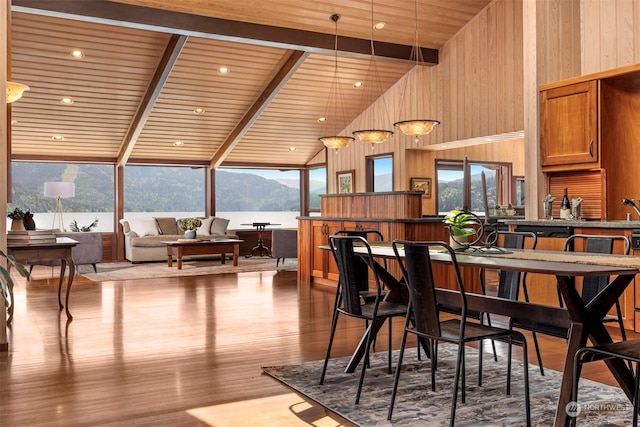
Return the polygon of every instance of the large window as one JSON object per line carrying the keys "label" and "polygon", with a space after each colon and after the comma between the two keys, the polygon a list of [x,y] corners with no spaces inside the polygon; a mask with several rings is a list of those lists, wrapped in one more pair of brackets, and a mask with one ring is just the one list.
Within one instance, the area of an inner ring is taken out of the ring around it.
{"label": "large window", "polygon": [[366,166],[367,164],[367,180],[366,187],[368,192],[388,192],[393,191],[393,156],[386,154],[384,155],[367,157]]}
{"label": "large window", "polygon": [[[99,221],[93,231],[114,232],[114,166],[99,164],[79,164],[20,162],[12,162],[12,203],[6,208],[11,211],[15,206],[34,214],[34,219],[37,228],[59,228],[59,223],[62,222],[62,228],[71,231],[71,223],[75,223],[79,227],[85,227],[97,220]],[[57,198],[44,196],[44,182],[72,182],[75,186],[73,197],[61,199],[62,215],[62,221],[55,215],[57,204]]]}
{"label": "large window", "polygon": [[308,169],[308,180],[309,184],[308,195],[308,209],[310,213],[320,213],[321,203],[320,195],[323,195],[327,193],[327,175],[326,166],[316,167]]}
{"label": "large window", "polygon": [[215,178],[216,216],[220,216],[230,219],[229,229],[240,228],[247,228],[246,224],[250,224],[254,222],[268,222],[286,227],[297,227],[297,216],[300,216],[300,170],[294,170],[285,171],[266,169],[221,169],[216,170]]}
{"label": "large window", "polygon": [[159,216],[178,217],[203,216],[205,211],[205,168],[199,168],[168,166],[148,166],[124,166],[124,208],[125,218]]}
{"label": "large window", "polygon": [[[469,162],[471,180],[470,184],[470,210],[483,215],[485,211],[484,200],[484,189],[482,183],[482,172],[485,176],[487,204],[490,210],[497,205],[506,205],[511,203],[511,164]],[[450,160],[436,160],[436,171],[438,214],[445,214],[451,210],[463,208],[463,162]]]}

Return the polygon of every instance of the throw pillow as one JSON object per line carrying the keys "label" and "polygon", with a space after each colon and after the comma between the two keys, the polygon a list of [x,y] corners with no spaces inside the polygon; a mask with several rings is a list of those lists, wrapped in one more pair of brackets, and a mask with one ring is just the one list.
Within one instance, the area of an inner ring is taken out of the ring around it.
{"label": "throw pillow", "polygon": [[211,228],[213,221],[217,218],[213,217],[209,217],[207,218],[203,218],[202,220],[202,224],[196,231],[196,235],[201,236],[207,236],[211,235]]}
{"label": "throw pillow", "polygon": [[175,235],[179,234],[177,225],[175,217],[156,217],[155,220],[160,234],[165,235]]}
{"label": "throw pillow", "polygon": [[159,235],[159,233],[155,219],[130,219],[129,223],[131,231],[135,232],[139,237],[146,236],[155,236]]}
{"label": "throw pillow", "polygon": [[215,235],[217,234],[221,235],[225,235],[227,232],[227,228],[230,221],[230,220],[222,218],[216,217],[211,226],[211,234]]}

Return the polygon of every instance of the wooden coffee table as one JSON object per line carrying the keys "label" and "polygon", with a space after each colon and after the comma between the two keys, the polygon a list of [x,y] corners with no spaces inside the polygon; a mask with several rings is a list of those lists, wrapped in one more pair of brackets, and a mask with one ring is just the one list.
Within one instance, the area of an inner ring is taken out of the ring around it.
{"label": "wooden coffee table", "polygon": [[193,240],[168,241],[162,242],[167,245],[167,261],[168,267],[172,267],[173,263],[173,257],[175,256],[177,260],[177,269],[182,269],[182,256],[199,255],[221,254],[221,263],[226,264],[226,254],[233,254],[233,265],[238,266],[239,245],[244,240],[230,239],[202,240],[195,239]]}

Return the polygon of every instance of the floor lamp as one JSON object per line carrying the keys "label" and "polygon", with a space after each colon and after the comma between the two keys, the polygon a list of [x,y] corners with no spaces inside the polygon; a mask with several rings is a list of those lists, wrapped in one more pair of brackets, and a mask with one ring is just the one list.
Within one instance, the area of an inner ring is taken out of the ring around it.
{"label": "floor lamp", "polygon": [[62,210],[62,198],[69,198],[74,197],[75,191],[75,184],[71,182],[45,182],[44,187],[44,197],[53,197],[57,198],[56,205],[56,211],[55,211],[52,225],[52,229],[55,229],[56,217],[58,220],[58,229],[65,232]]}

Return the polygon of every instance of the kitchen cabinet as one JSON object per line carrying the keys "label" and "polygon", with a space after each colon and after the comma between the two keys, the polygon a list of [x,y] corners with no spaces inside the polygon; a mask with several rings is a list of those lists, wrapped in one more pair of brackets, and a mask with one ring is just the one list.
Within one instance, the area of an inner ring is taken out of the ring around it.
{"label": "kitchen cabinet", "polygon": [[310,248],[312,257],[311,262],[311,273],[312,277],[320,279],[327,279],[333,281],[338,281],[338,270],[332,255],[330,251],[320,249],[319,246],[328,245],[329,236],[333,235],[342,228],[342,221],[318,220],[311,221],[312,244]]}
{"label": "kitchen cabinet", "polygon": [[541,164],[543,171],[550,170],[585,169],[599,166],[598,114],[598,88],[596,79],[541,91],[541,119],[540,126]]}

